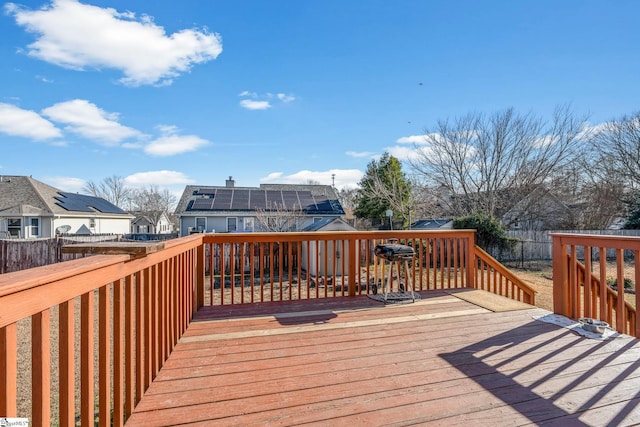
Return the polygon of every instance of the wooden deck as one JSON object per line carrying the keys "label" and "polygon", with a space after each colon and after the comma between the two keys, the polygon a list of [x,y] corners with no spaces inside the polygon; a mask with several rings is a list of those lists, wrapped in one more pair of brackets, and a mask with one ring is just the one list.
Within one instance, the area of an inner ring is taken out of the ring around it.
{"label": "wooden deck", "polygon": [[136,426],[192,424],[224,426],[269,425],[371,426],[381,425],[484,426],[553,425],[570,426],[636,425],[640,423],[640,341],[624,336],[605,341],[585,339],[564,328],[532,319],[550,312],[533,308],[494,312],[443,291],[428,291],[416,303],[385,305],[365,297],[209,308],[201,309],[126,425]]}

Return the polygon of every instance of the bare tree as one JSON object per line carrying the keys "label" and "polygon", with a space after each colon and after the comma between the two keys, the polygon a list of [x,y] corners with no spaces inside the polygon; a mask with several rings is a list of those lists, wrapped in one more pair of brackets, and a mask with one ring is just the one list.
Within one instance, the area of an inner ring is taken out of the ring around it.
{"label": "bare tree", "polygon": [[275,203],[269,205],[266,209],[260,208],[256,209],[255,213],[258,224],[261,231],[280,232],[286,232],[298,229],[305,215],[298,205],[289,208],[282,204]]}
{"label": "bare tree", "polygon": [[176,196],[167,189],[161,189],[156,186],[149,186],[132,192],[131,199],[132,209],[139,214],[147,217],[155,227],[158,223],[164,213],[168,218],[171,219],[171,213],[174,209],[177,200]]}
{"label": "bare tree", "polygon": [[567,107],[559,107],[555,111],[550,124],[530,114],[520,115],[511,108],[488,116],[478,113],[471,113],[452,122],[448,120],[439,121],[435,129],[425,131],[425,143],[418,148],[418,158],[412,162],[413,169],[424,178],[428,186],[438,190],[433,194],[439,197],[439,204],[451,214],[458,216],[467,215],[476,210],[495,216],[512,208],[523,195],[547,181],[560,168],[572,159],[584,133],[586,120],[582,118],[576,118]]}
{"label": "bare tree", "polygon": [[615,120],[602,124],[594,134],[591,140],[593,147],[599,156],[595,160],[602,163],[596,166],[606,166],[617,171],[626,179],[633,188],[638,188],[640,185],[640,112],[630,116],[623,116],[621,119]]}
{"label": "bare tree", "polygon": [[353,188],[345,187],[337,191],[337,195],[341,205],[347,214],[352,214],[356,207],[357,203],[357,196],[358,188]]}
{"label": "bare tree", "polygon": [[128,208],[130,203],[133,190],[129,187],[127,187],[123,178],[119,176],[113,175],[113,176],[105,178],[100,182],[89,181],[85,186],[83,190],[93,196],[102,198],[121,208]]}

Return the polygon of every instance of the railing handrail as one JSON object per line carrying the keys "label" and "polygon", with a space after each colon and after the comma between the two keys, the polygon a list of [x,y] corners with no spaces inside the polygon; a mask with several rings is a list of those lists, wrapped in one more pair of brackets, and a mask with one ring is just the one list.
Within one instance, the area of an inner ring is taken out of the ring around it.
{"label": "railing handrail", "polygon": [[[627,236],[605,235],[589,234],[567,233],[549,233],[550,237],[559,239],[563,244],[572,245],[588,246],[596,248],[602,246],[613,249],[640,250],[640,236]],[[605,245],[590,244],[585,244],[587,241],[606,242]]]}
{"label": "railing handrail", "polygon": [[459,229],[454,230],[394,230],[372,231],[326,231],[304,232],[253,232],[231,233],[216,233],[202,234],[205,243],[211,243],[222,242],[229,243],[258,242],[287,241],[312,240],[334,240],[367,239],[373,238],[386,239],[418,238],[422,236],[427,237],[460,237],[469,238],[474,236],[475,230]]}
{"label": "railing handrail", "polygon": [[513,283],[517,287],[524,292],[524,293],[528,298],[528,303],[534,305],[535,303],[535,297],[536,291],[519,278],[483,249],[476,245],[475,250],[476,256],[485,262],[502,275]]}

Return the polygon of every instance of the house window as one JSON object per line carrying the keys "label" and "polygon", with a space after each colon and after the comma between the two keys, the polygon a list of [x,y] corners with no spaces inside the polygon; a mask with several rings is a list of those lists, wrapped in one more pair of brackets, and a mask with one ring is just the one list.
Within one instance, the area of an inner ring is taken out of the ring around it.
{"label": "house window", "polygon": [[39,235],[39,218],[31,218],[30,221],[30,228],[31,226],[30,235],[32,237],[38,237]]}
{"label": "house window", "polygon": [[237,231],[237,218],[235,217],[228,217],[227,220],[227,230],[228,232],[232,232]]}
{"label": "house window", "polygon": [[196,217],[195,220],[196,231],[199,232],[204,232],[206,229],[206,218],[202,217]]}
{"label": "house window", "polygon": [[253,231],[254,227],[254,219],[252,218],[245,218],[244,222],[245,224],[244,230],[247,231]]}
{"label": "house window", "polygon": [[94,229],[96,225],[95,220],[95,218],[90,218],[89,221],[89,228]]}
{"label": "house window", "polygon": [[8,221],[8,229],[7,229],[11,236],[17,237],[21,237],[21,219],[19,218],[9,218]]}

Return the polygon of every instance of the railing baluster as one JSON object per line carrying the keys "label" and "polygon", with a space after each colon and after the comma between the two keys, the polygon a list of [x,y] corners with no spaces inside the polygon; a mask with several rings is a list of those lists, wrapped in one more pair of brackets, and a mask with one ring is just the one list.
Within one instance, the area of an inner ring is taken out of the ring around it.
{"label": "railing baluster", "polygon": [[17,417],[17,327],[16,323],[12,323],[4,327],[0,327],[0,414],[4,414],[8,417]]}
{"label": "railing baluster", "polygon": [[618,332],[626,333],[627,329],[627,325],[625,313],[624,278],[624,257],[622,249],[616,249],[616,279],[617,295],[616,318],[616,328]]}
{"label": "railing baluster", "polygon": [[94,421],[94,323],[94,291],[81,295],[81,421],[82,425],[91,425]]}
{"label": "railing baluster", "polygon": [[600,246],[599,251],[600,289],[600,319],[604,319],[609,323],[613,322],[608,314],[609,310],[607,296],[606,282],[606,273],[607,269],[606,262],[606,248]]}
{"label": "railing baluster", "polygon": [[[110,371],[111,363],[110,356],[111,352],[110,337],[111,326],[110,324],[111,318],[110,314],[111,302],[111,298],[109,285],[100,287],[99,292],[99,355],[98,359],[99,375],[99,386],[100,390],[111,390],[111,378]],[[101,427],[108,426],[111,424],[111,393],[100,392],[98,402],[99,408],[99,423]]]}
{"label": "railing baluster", "polygon": [[32,416],[34,425],[47,425],[50,421],[50,353],[50,311],[47,309],[32,315],[32,395],[33,403]]}
{"label": "railing baluster", "polygon": [[125,346],[123,345],[124,331],[124,299],[125,295],[124,290],[124,282],[121,278],[113,283],[113,426],[122,426],[124,423],[125,389],[123,377],[124,371],[124,362]]}
{"label": "railing baluster", "polygon": [[125,377],[125,419],[131,415],[134,406],[136,402],[135,395],[134,362],[134,330],[135,326],[134,307],[134,278],[132,274],[125,277],[125,288],[124,292],[125,296],[125,311],[124,315],[125,323],[125,369],[124,373]]}
{"label": "railing baluster", "polygon": [[145,382],[145,372],[143,368],[144,364],[144,336],[146,332],[144,321],[145,294],[143,280],[143,276],[140,272],[136,272],[135,275],[136,302],[135,313],[135,328],[136,350],[135,355],[136,361],[135,365],[136,383],[136,392],[134,406],[139,403],[145,390],[144,386]]}
{"label": "railing baluster", "polygon": [[59,321],[59,382],[60,410],[59,417],[61,426],[71,426],[75,424],[75,376],[74,359],[75,337],[75,320],[74,313],[75,301],[72,299],[60,304],[58,313]]}

